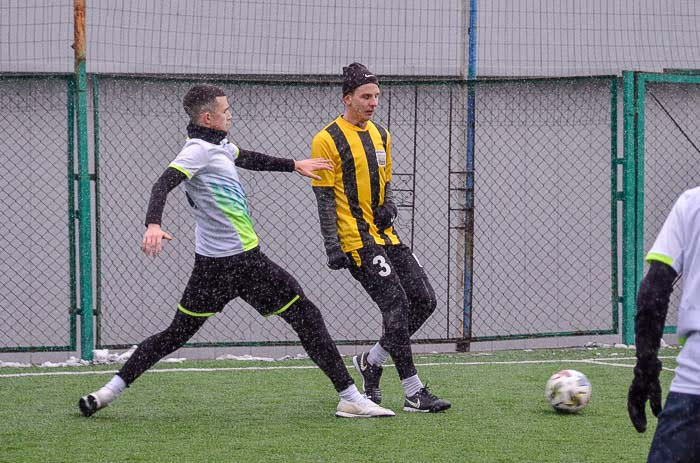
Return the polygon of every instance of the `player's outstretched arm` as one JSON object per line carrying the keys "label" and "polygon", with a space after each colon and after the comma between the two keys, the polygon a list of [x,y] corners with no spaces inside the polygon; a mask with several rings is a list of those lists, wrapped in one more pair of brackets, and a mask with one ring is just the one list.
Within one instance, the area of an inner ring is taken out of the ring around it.
{"label": "player's outstretched arm", "polygon": [[162,240],[172,240],[172,236],[161,229],[161,222],[163,210],[166,202],[168,193],[187,178],[185,174],[177,169],[169,167],[165,171],[152,187],[145,223],[147,229],[144,234],[141,245],[143,252],[154,257],[160,254],[162,250]]}
{"label": "player's outstretched arm", "polygon": [[330,160],[322,158],[314,158],[312,159],[307,159],[296,161],[294,163],[294,170],[301,175],[307,177],[318,180],[322,178],[312,172],[322,170],[326,170],[333,171],[333,165]]}
{"label": "player's outstretched arm", "polygon": [[635,341],[637,361],[634,370],[634,378],[628,393],[628,414],[636,430],[643,433],[646,429],[647,423],[645,408],[647,400],[655,417],[661,412],[661,391],[659,376],[662,366],[658,356],[658,352],[670,298],[673,288],[673,283],[677,275],[675,270],[670,266],[658,261],[651,261],[649,270],[641,283],[637,299],[637,313],[635,317]]}
{"label": "player's outstretched arm", "polygon": [[320,179],[320,177],[312,173],[319,170],[332,170],[333,168],[331,161],[324,159],[308,159],[297,161],[293,159],[276,157],[257,152],[241,149],[236,160],[236,166],[247,170],[260,171],[271,171],[290,172],[295,171],[304,176],[315,179]]}

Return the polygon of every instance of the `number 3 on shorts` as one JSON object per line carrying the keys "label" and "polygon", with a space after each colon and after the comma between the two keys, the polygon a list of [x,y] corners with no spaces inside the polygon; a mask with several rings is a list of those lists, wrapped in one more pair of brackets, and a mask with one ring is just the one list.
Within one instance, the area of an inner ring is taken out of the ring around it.
{"label": "number 3 on shorts", "polygon": [[390,275],[391,271],[390,267],[383,256],[382,255],[378,255],[373,258],[372,263],[375,265],[379,265],[381,269],[378,273],[380,276],[385,277],[389,275]]}

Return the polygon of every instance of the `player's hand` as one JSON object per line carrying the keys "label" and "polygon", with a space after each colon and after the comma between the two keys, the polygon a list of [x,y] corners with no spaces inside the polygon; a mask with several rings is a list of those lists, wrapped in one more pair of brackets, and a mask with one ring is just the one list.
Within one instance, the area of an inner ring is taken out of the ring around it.
{"label": "player's hand", "polygon": [[156,257],[162,252],[162,244],[163,240],[173,240],[172,236],[166,232],[164,232],[158,224],[149,224],[142,240],[142,250],[146,255]]}
{"label": "player's hand", "polygon": [[333,170],[333,165],[331,161],[327,159],[317,158],[296,161],[294,161],[294,170],[301,175],[320,181],[321,177],[313,173],[314,172],[320,170]]}
{"label": "player's hand", "polygon": [[397,211],[395,207],[384,204],[379,206],[375,209],[373,213],[374,217],[374,222],[377,227],[380,231],[391,227],[397,216]]}
{"label": "player's hand", "polygon": [[658,358],[646,361],[642,361],[638,360],[634,370],[634,378],[628,392],[628,414],[636,430],[641,433],[645,432],[647,424],[645,409],[647,400],[649,401],[652,412],[657,418],[661,410],[661,389],[659,380],[659,376],[662,366]]}
{"label": "player's hand", "polygon": [[343,269],[348,267],[350,263],[349,259],[345,253],[343,253],[341,249],[336,249],[327,253],[328,260],[326,265],[332,270],[336,270]]}

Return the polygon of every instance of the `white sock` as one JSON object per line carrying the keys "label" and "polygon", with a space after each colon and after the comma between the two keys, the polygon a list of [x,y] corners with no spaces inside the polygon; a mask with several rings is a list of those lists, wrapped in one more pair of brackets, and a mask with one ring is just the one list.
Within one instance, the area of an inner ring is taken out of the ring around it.
{"label": "white sock", "polygon": [[417,393],[424,387],[422,383],[417,374],[416,375],[403,379],[401,382],[407,397],[411,397]]}
{"label": "white sock", "polygon": [[120,376],[115,374],[113,377],[104,387],[111,390],[114,395],[114,398],[116,398],[123,392],[127,385],[124,381]]}
{"label": "white sock", "polygon": [[390,355],[379,343],[376,343],[370,350],[367,357],[367,362],[372,365],[378,366],[382,366],[387,362]]}
{"label": "white sock", "polygon": [[356,385],[354,383],[339,393],[341,399],[346,400],[350,402],[358,402],[362,399],[362,395],[359,392]]}

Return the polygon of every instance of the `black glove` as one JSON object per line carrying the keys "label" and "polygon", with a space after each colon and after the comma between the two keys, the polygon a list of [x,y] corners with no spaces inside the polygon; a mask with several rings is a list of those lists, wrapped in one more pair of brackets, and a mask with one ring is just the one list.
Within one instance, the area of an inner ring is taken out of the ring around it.
{"label": "black glove", "polygon": [[328,257],[327,265],[330,269],[335,270],[346,268],[349,266],[349,259],[345,253],[343,253],[341,249],[337,248],[326,252]]}
{"label": "black glove", "polygon": [[659,381],[659,376],[662,366],[658,358],[655,358],[647,361],[642,361],[638,360],[634,370],[634,378],[628,392],[628,414],[636,430],[641,433],[645,432],[647,424],[645,408],[648,399],[654,416],[658,416],[661,411],[661,389]]}
{"label": "black glove", "polygon": [[397,216],[397,210],[395,206],[386,203],[379,206],[373,211],[374,219],[375,224],[379,230],[384,230],[392,226],[393,223]]}

